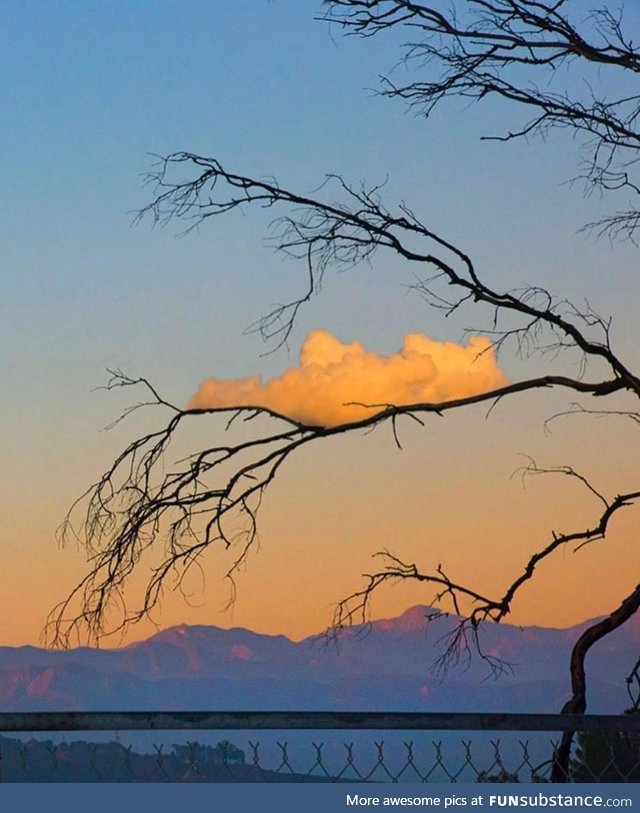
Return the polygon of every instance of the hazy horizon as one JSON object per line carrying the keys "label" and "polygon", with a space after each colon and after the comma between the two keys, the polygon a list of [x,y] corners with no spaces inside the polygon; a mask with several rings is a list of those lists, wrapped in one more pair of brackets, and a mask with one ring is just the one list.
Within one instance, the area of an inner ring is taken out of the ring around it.
{"label": "hazy horizon", "polygon": [[[219,630],[231,633],[235,631],[247,632],[261,636],[277,638],[282,637],[293,643],[301,643],[307,641],[321,640],[328,631],[328,626],[299,636],[291,635],[283,631],[272,630],[266,631],[260,629],[260,624],[249,626],[233,623],[203,623],[202,621],[188,622],[176,620],[170,624],[157,628],[147,622],[142,626],[149,627],[144,635],[136,633],[140,625],[132,627],[128,634],[116,633],[102,637],[98,643],[82,643],[70,646],[69,650],[80,648],[93,648],[101,650],[124,649],[147,641],[166,632],[201,628]],[[348,637],[359,636],[363,627],[391,628],[400,621],[411,621],[410,625],[402,624],[402,629],[416,630],[424,627],[425,633],[430,622],[428,615],[434,612],[434,608],[427,605],[414,604],[402,610],[396,615],[373,616],[365,622],[357,622],[345,628],[341,634]],[[482,623],[488,627],[494,626],[507,627],[520,631],[535,630],[558,632],[570,632],[591,624],[603,616],[585,617],[578,622],[565,625],[541,624],[519,624],[506,619],[500,622],[486,621]],[[18,643],[8,644],[0,640],[0,647],[15,648],[29,647],[49,649],[44,639],[34,643]],[[457,615],[448,613],[441,618],[455,619]]]}

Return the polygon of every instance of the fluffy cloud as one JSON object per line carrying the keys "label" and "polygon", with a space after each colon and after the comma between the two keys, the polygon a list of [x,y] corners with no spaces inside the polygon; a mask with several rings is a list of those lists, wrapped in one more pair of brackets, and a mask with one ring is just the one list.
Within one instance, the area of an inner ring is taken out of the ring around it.
{"label": "fluffy cloud", "polygon": [[188,405],[192,408],[263,406],[307,424],[328,426],[369,416],[376,411],[348,403],[404,405],[421,402],[440,402],[480,393],[509,383],[499,368],[489,342],[485,337],[473,336],[467,346],[446,342],[437,342],[422,334],[407,335],[399,352],[387,357],[368,351],[358,341],[344,344],[325,330],[316,330],[309,334],[300,350],[300,364],[263,383],[259,376],[240,379],[206,378]]}

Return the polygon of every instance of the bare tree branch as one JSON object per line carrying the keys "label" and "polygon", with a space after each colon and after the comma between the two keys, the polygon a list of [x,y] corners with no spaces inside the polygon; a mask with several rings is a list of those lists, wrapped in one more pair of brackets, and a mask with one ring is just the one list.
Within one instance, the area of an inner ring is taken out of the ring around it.
{"label": "bare tree branch", "polygon": [[[157,195],[154,201],[139,213],[139,218],[150,214],[156,222],[166,223],[175,217],[186,218],[192,228],[210,217],[225,213],[242,205],[292,206],[299,216],[288,214],[275,220],[275,248],[306,260],[310,282],[303,296],[288,305],[280,306],[262,320],[268,331],[276,321],[282,320],[277,331],[287,337],[300,306],[308,300],[329,266],[352,266],[370,257],[380,248],[390,250],[407,261],[431,269],[434,273],[416,285],[426,298],[432,295],[446,301],[436,292],[445,285],[455,293],[446,306],[449,312],[466,302],[487,304],[493,311],[493,330],[499,347],[510,337],[543,348],[573,347],[585,356],[604,361],[629,390],[640,393],[640,382],[624,365],[610,347],[607,323],[596,314],[564,301],[556,301],[545,289],[535,288],[513,291],[497,291],[481,279],[470,257],[463,251],[419,221],[405,205],[394,215],[377,199],[377,189],[356,191],[338,176],[329,176],[346,198],[346,203],[328,202],[290,192],[273,183],[252,179],[227,171],[217,160],[186,153],[175,153],[162,160],[158,171],[151,176]],[[183,164],[195,167],[200,174],[190,182],[177,182],[168,177],[172,169]],[[498,329],[498,322],[505,313],[523,317],[523,326],[504,330]],[[542,341],[545,331],[556,339],[550,342]],[[423,249],[415,245],[416,239],[425,244]],[[222,195],[214,197],[222,186]]]}
{"label": "bare tree branch", "polygon": [[[414,291],[445,316],[466,309],[479,316],[495,350],[513,347],[515,359],[537,356],[544,372],[471,396],[429,403],[359,404],[371,410],[366,417],[329,426],[313,425],[256,404],[248,406],[186,409],[167,402],[148,381],[113,372],[105,388],[142,386],[145,396],[120,417],[150,406],[170,411],[166,425],[131,442],[72,508],[60,531],[62,540],[77,539],[87,550],[90,571],[49,617],[52,642],[64,645],[82,629],[97,637],[149,616],[167,588],[184,589],[185,579],[212,546],[230,550],[229,584],[257,540],[257,517],[263,497],[285,463],[314,442],[341,435],[365,432],[386,422],[399,449],[398,424],[405,418],[426,426],[430,416],[487,404],[490,410],[504,399],[552,389],[600,399],[596,409],[571,402],[548,419],[545,428],[561,417],[621,415],[639,422],[637,408],[607,407],[611,395],[640,398],[640,378],[622,359],[611,339],[611,322],[585,302],[581,307],[540,286],[503,290],[496,288],[465,250],[421,221],[405,202],[390,208],[383,203],[381,186],[354,186],[332,173],[312,195],[293,192],[271,179],[257,179],[230,171],[218,160],[183,151],[160,158],[147,180],[155,197],[137,216],[163,225],[177,218],[191,230],[213,217],[253,206],[274,211],[272,246],[304,263],[304,283],[291,302],[278,305],[252,326],[278,345],[286,342],[304,304],[316,294],[329,269],[346,270],[383,252],[406,263],[415,273]],[[493,97],[528,116],[490,139],[510,140],[560,129],[584,139],[585,161],[578,174],[592,190],[629,197],[620,210],[590,225],[595,232],[634,239],[639,220],[637,203],[640,181],[634,178],[640,144],[640,95],[631,90],[640,71],[640,52],[625,31],[622,15],[601,7],[584,18],[584,5],[566,0],[454,0],[444,11],[439,4],[396,0],[326,0],[324,18],[363,38],[397,29],[408,33],[401,62],[419,75],[404,86],[384,78],[381,94],[401,98],[426,116],[450,97],[480,102]],[[567,548],[575,552],[597,540],[605,540],[613,517],[640,499],[640,489],[608,497],[570,465],[540,467],[531,459],[525,475],[560,474],[578,481],[599,504],[599,513],[580,530],[555,533],[513,573],[498,596],[453,579],[441,563],[425,571],[386,550],[379,553],[382,569],[365,576],[365,586],[337,604],[331,632],[334,636],[351,623],[368,621],[371,598],[386,584],[411,580],[432,591],[433,612],[452,612],[460,619],[443,645],[439,669],[467,661],[472,652],[480,652],[495,674],[507,667],[482,649],[482,624],[502,621],[542,563]],[[603,619],[590,626],[575,644],[570,665],[572,695],[564,710],[581,713],[586,707],[585,656],[592,646],[631,617],[640,608],[640,586]],[[164,468],[169,447],[188,423],[208,419],[215,423],[215,442]],[[123,593],[131,575],[149,553],[158,556],[139,606],[129,607]],[[556,758],[553,775],[566,779],[571,738],[565,740]],[[579,374],[557,374],[551,360],[574,371],[577,356]],[[626,680],[629,687],[638,682],[638,663]],[[237,429],[251,427],[249,437]]]}
{"label": "bare tree branch", "polygon": [[[587,684],[585,660],[590,649],[600,640],[628,621],[640,608],[640,583],[621,603],[616,609],[604,618],[589,626],[578,639],[572,650],[570,666],[572,695],[562,709],[562,713],[575,714],[583,714],[587,706]],[[554,759],[551,777],[552,782],[564,782],[569,780],[569,764],[574,731],[566,731],[563,735]]]}
{"label": "bare tree branch", "polygon": [[[239,545],[240,552],[227,573],[230,581],[256,539],[256,518],[262,497],[284,462],[305,445],[328,437],[367,430],[388,420],[394,429],[396,421],[405,416],[422,423],[421,415],[439,414],[541,388],[560,387],[598,395],[623,388],[620,379],[591,383],[553,375],[527,380],[463,398],[437,403],[373,406],[371,417],[329,427],[306,425],[260,406],[239,408],[181,409],[163,399],[145,379],[131,379],[120,373],[113,373],[107,388],[142,386],[151,394],[151,400],[131,407],[156,406],[171,410],[172,416],[164,428],[136,439],[118,457],[100,479],[77,500],[59,531],[61,541],[80,540],[89,554],[90,570],[70,596],[50,616],[52,639],[55,644],[68,644],[69,636],[83,626],[95,637],[103,636],[110,607],[121,605],[121,589],[146,552],[162,539],[166,558],[154,570],[140,608],[125,613],[114,631],[119,631],[147,615],[158,604],[168,580],[176,578],[178,586],[206,549],[217,542],[228,548]],[[162,476],[156,470],[184,421],[207,415],[228,417],[227,432],[237,420],[249,421],[261,416],[278,423],[281,428],[241,441],[235,440],[205,448],[177,463],[178,468]],[[78,597],[83,607],[81,617],[67,617]],[[239,536],[235,529],[238,517],[247,523]],[[76,531],[73,519],[81,510],[81,532]]]}
{"label": "bare tree branch", "polygon": [[[467,635],[471,629],[474,635],[484,621],[501,622],[510,612],[514,601],[521,588],[534,577],[537,566],[559,550],[569,546],[575,553],[588,543],[605,538],[611,519],[620,509],[633,505],[640,497],[640,491],[630,492],[607,501],[581,476],[570,470],[557,470],[556,472],[575,476],[606,505],[595,525],[584,530],[565,533],[552,532],[550,542],[529,558],[520,574],[514,578],[501,596],[492,598],[449,578],[439,564],[433,573],[422,573],[417,565],[405,563],[385,550],[375,555],[384,559],[385,567],[373,574],[365,574],[366,586],[338,603],[332,625],[327,634],[329,638],[335,637],[346,627],[356,623],[368,623],[372,598],[384,584],[410,580],[436,586],[436,591],[431,599],[432,606],[457,615],[460,621],[450,636],[447,646],[436,664],[438,668],[445,671],[452,665],[458,665],[461,653],[469,653]],[[495,671],[496,665],[488,658],[489,665]],[[542,469],[535,469],[536,473],[542,473]]]}
{"label": "bare tree branch", "polygon": [[[629,192],[637,208],[638,184],[630,179],[639,143],[637,125],[640,108],[640,94],[625,91],[624,76],[640,73],[640,55],[631,38],[624,34],[622,12],[596,7],[585,17],[584,2],[532,2],[525,0],[468,0],[464,3],[452,3],[446,10],[439,4],[394,0],[326,0],[328,10],[323,17],[354,35],[370,37],[395,29],[405,31],[410,39],[405,43],[403,65],[424,77],[399,86],[389,75],[382,80],[382,95],[403,99],[426,117],[445,100],[454,97],[479,102],[496,96],[519,110],[531,112],[531,117],[507,132],[485,138],[506,141],[563,128],[585,136],[585,164],[579,175],[592,190]],[[637,209],[607,216],[589,225],[595,232],[632,239],[637,227]],[[598,97],[594,91],[593,69],[607,70],[613,76]],[[572,79],[582,69],[585,91],[581,97]]]}

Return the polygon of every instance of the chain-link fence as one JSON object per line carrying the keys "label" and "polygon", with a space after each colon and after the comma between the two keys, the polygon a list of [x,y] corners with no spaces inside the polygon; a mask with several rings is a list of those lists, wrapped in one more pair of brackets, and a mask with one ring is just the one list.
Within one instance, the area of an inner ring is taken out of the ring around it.
{"label": "chain-link fence", "polygon": [[[557,732],[575,726],[574,746],[566,780],[572,782],[640,782],[640,720],[636,717],[586,716],[575,719],[553,715],[384,714],[278,712],[246,713],[177,714],[140,712],[133,714],[0,714],[0,782],[415,782],[550,782]],[[526,740],[515,732],[528,731]]]}

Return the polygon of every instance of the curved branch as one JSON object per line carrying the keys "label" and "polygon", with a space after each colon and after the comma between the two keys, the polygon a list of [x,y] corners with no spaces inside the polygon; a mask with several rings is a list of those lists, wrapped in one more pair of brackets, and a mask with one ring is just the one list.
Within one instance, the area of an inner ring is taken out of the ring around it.
{"label": "curved branch", "polygon": [[[640,491],[625,493],[607,501],[587,483],[589,490],[606,504],[595,525],[580,531],[558,534],[553,531],[551,541],[528,559],[522,571],[508,586],[501,597],[491,598],[452,580],[439,564],[433,573],[424,573],[414,564],[405,563],[386,550],[376,554],[386,562],[384,569],[373,574],[364,574],[367,581],[364,588],[341,600],[336,607],[332,626],[326,635],[334,638],[347,627],[357,623],[368,623],[371,600],[383,584],[409,580],[437,586],[431,605],[438,608],[444,604],[444,612],[453,611],[461,619],[450,635],[445,650],[434,666],[442,671],[459,662],[462,652],[468,657],[470,650],[467,636],[472,630],[475,644],[479,641],[477,630],[484,621],[500,622],[509,614],[516,596],[524,585],[533,578],[537,566],[561,548],[572,545],[574,552],[593,541],[605,538],[611,520],[618,511],[640,500]],[[586,704],[586,684],[584,680],[584,657],[589,648],[606,633],[607,627],[604,623],[596,626],[595,637],[582,636],[572,659],[571,673],[573,690],[575,713],[581,713],[577,706],[583,699]],[[610,618],[618,627],[635,612],[635,591],[632,599],[628,599]],[[478,648],[494,673],[497,665]],[[462,611],[462,600],[471,605],[471,610]]]}
{"label": "curved branch", "polygon": [[[577,24],[570,19],[568,6],[563,2],[525,2],[521,0],[467,0],[463,3],[452,3],[446,11],[429,3],[406,0],[327,0],[328,11],[323,18],[342,27],[349,34],[370,37],[396,28],[407,32],[411,38],[404,46],[404,65],[419,72],[422,78],[397,86],[388,76],[383,79],[381,95],[401,98],[427,117],[443,100],[454,97],[479,101],[496,96],[520,109],[532,111],[532,117],[512,130],[486,138],[505,141],[538,133],[544,135],[552,128],[565,128],[587,135],[588,170],[581,175],[588,185],[601,191],[637,190],[638,184],[629,180],[629,173],[635,169],[635,153],[640,145],[637,123],[640,112],[640,95],[623,92],[624,73],[633,76],[640,72],[640,51],[623,32],[622,12],[617,16],[607,8],[595,8]],[[636,210],[615,214],[591,224],[597,231],[632,238],[638,223]],[[619,80],[604,88],[596,97],[588,68],[593,67],[618,74]],[[585,69],[584,98],[579,98],[575,84],[563,85],[566,73],[557,69],[570,63],[574,74],[582,65]]]}
{"label": "curved branch", "polygon": [[[350,266],[369,258],[380,248],[386,248],[406,260],[435,270],[435,277],[420,282],[418,287],[427,298],[441,282],[457,292],[457,298],[446,307],[449,313],[466,301],[486,304],[494,310],[494,329],[500,315],[511,314],[526,319],[523,327],[502,331],[495,330],[498,346],[511,336],[527,336],[536,344],[542,327],[564,338],[558,345],[576,347],[585,357],[604,361],[625,386],[640,396],[640,381],[620,360],[610,347],[607,322],[589,310],[582,311],[569,303],[555,301],[547,291],[538,288],[501,292],[494,289],[481,279],[470,257],[462,250],[421,223],[405,205],[394,215],[383,206],[378,197],[376,189],[355,191],[337,176],[327,176],[327,180],[337,182],[340,191],[346,198],[346,203],[332,203],[290,192],[273,182],[266,182],[229,172],[216,160],[181,151],[161,159],[159,170],[148,178],[157,191],[156,199],[138,214],[139,219],[150,214],[156,222],[167,223],[173,216],[193,221],[192,228],[206,219],[245,205],[256,204],[270,208],[277,205],[293,206],[300,214],[296,217],[288,215],[276,220],[276,248],[307,260],[309,283],[304,295],[289,305],[280,305],[259,323],[269,329],[277,321],[288,315],[276,332],[283,334],[285,342],[300,305],[309,299],[329,265]],[[197,167],[200,174],[191,181],[172,182],[169,177],[172,168],[185,163]],[[597,329],[603,336],[597,339],[589,336],[590,329]],[[413,246],[416,240],[424,242],[423,250]],[[219,199],[212,197],[221,187],[224,191]]]}
{"label": "curved branch", "polygon": [[[563,705],[562,713],[571,714],[583,714],[587,707],[587,684],[585,662],[587,654],[596,643],[629,620],[640,608],[640,583],[621,603],[614,611],[604,618],[588,627],[578,639],[572,650],[570,663],[571,685],[571,698]],[[569,766],[571,749],[575,731],[565,731],[554,757],[551,778],[551,782],[566,782],[569,778]]]}
{"label": "curved branch", "polygon": [[[213,544],[235,549],[227,575],[230,581],[257,539],[257,513],[266,490],[290,456],[316,440],[354,431],[365,431],[387,421],[398,446],[397,422],[405,416],[422,424],[425,416],[463,408],[553,386],[602,398],[625,390],[640,398],[640,379],[623,363],[610,344],[610,323],[587,306],[581,310],[543,289],[497,290],[485,279],[467,253],[423,224],[404,203],[391,212],[381,202],[380,187],[354,189],[338,176],[328,175],[322,187],[310,196],[291,192],[274,181],[258,180],[226,170],[217,159],[181,151],[162,158],[149,179],[156,197],[140,214],[163,224],[177,216],[192,228],[211,217],[250,205],[269,209],[284,206],[284,215],[274,222],[274,247],[304,261],[308,278],[300,295],[260,319],[254,328],[285,343],[301,306],[313,296],[329,266],[348,268],[384,249],[418,269],[417,291],[431,304],[449,314],[467,305],[486,305],[491,315],[489,332],[496,348],[513,339],[520,353],[578,350],[583,367],[579,376],[541,375],[468,397],[438,403],[372,404],[369,417],[333,426],[308,425],[262,407],[183,410],[165,401],[145,379],[134,380],[115,372],[106,388],[142,384],[151,396],[123,414],[151,405],[170,409],[171,416],[165,427],[133,441],[77,503],[61,529],[62,539],[78,538],[89,555],[90,572],[49,618],[54,642],[67,643],[70,634],[84,627],[97,638],[104,633],[108,613],[116,607],[122,615],[118,630],[150,613],[169,583],[181,590],[184,578]],[[400,87],[387,80],[382,94],[401,97],[428,115],[443,99],[454,96],[480,101],[495,96],[529,112],[530,120],[492,138],[508,140],[561,127],[587,136],[589,153],[585,180],[599,190],[637,195],[640,185],[632,178],[639,141],[640,96],[635,93],[577,97],[559,84],[564,74],[554,69],[568,62],[639,74],[640,53],[622,33],[621,21],[606,9],[597,11],[579,28],[570,21],[565,0],[469,0],[446,11],[412,0],[329,0],[327,18],[364,37],[399,26],[418,38],[407,45],[404,63],[437,73]],[[640,498],[637,491],[606,499],[568,465],[555,471],[580,479],[605,506],[595,524],[582,531],[556,535],[529,560],[497,599],[452,580],[440,564],[428,574],[384,551],[385,568],[369,576],[365,588],[337,605],[336,630],[366,614],[372,594],[388,581],[412,579],[434,586],[436,603],[444,603],[460,616],[465,604],[472,607],[449,637],[441,667],[481,647],[479,635],[483,620],[499,621],[507,615],[522,586],[532,578],[539,563],[569,544],[574,550],[605,536],[612,516]],[[224,438],[178,462],[168,474],[161,468],[166,451],[187,421],[206,415],[225,419]],[[578,642],[572,663],[573,700],[584,698],[584,654],[595,641],[637,609],[635,592],[599,627]],[[160,561],[153,570],[139,607],[129,610],[122,596],[130,575],[156,543],[161,544]],[[639,220],[633,207],[594,226],[633,238]],[[232,436],[241,422],[255,421],[256,434],[248,440]],[[544,90],[532,79],[543,69],[551,80]],[[172,173],[187,166],[196,177],[175,180]],[[71,523],[76,509],[84,510],[78,534]],[[329,188],[335,190],[338,201],[322,199]],[[234,521],[239,515],[246,522],[239,534]],[[504,667],[486,656],[495,672]],[[277,429],[264,429],[264,422],[277,422]],[[81,611],[68,617],[78,600]],[[592,380],[583,380],[587,366]]]}
{"label": "curved branch", "polygon": [[[560,376],[545,376],[511,384],[482,393],[443,402],[372,406],[371,416],[335,426],[309,426],[259,405],[235,408],[181,409],[163,399],[145,379],[132,379],[115,372],[108,383],[108,388],[142,385],[152,394],[152,401],[135,406],[154,405],[170,409],[172,415],[167,425],[132,442],[93,486],[72,507],[59,532],[63,542],[73,538],[83,544],[89,555],[90,571],[49,618],[49,630],[54,643],[68,645],[69,636],[84,626],[94,638],[103,635],[109,610],[122,604],[122,589],[144,554],[162,539],[165,556],[153,572],[139,609],[125,611],[116,632],[146,616],[158,603],[170,578],[175,578],[178,586],[207,549],[217,543],[226,548],[239,545],[239,551],[227,574],[233,587],[233,576],[256,540],[256,517],[264,493],[286,461],[301,448],[324,438],[367,430],[388,420],[395,434],[395,421],[404,416],[423,422],[418,416],[444,413],[538,389],[560,387],[600,396],[624,388],[621,379],[591,383]],[[214,445],[177,462],[177,469],[161,474],[165,452],[186,420],[206,415],[228,417],[225,434],[232,431],[238,420],[252,421],[260,416],[279,423],[283,429]],[[550,551],[535,556],[511,593],[502,600],[503,616],[520,584],[531,576],[538,560]],[[446,587],[452,597],[463,589],[442,576],[424,578]],[[229,520],[240,517],[246,521],[242,533],[230,528]],[[78,509],[83,509],[80,533],[74,530],[73,517]],[[78,599],[83,607],[80,616],[66,617]],[[579,536],[555,539],[553,548]],[[621,507],[614,500],[610,513]],[[609,516],[600,523],[604,532]]]}

